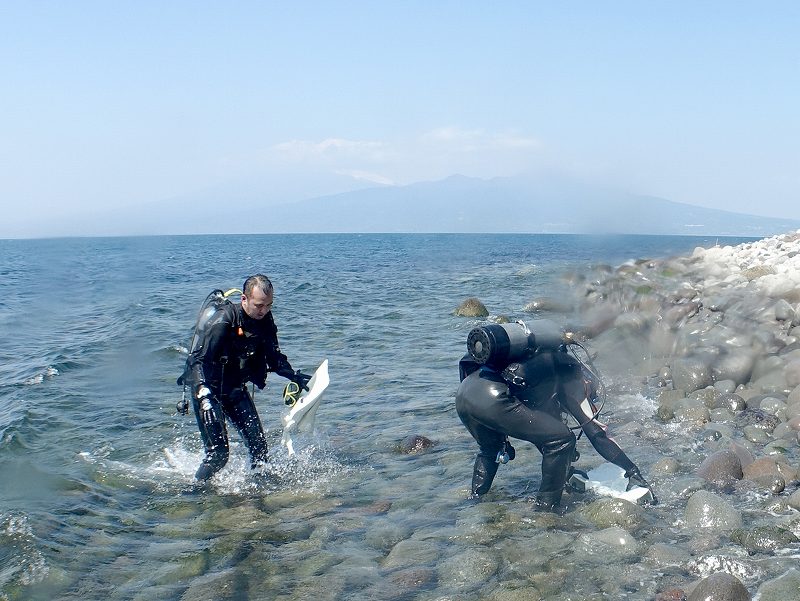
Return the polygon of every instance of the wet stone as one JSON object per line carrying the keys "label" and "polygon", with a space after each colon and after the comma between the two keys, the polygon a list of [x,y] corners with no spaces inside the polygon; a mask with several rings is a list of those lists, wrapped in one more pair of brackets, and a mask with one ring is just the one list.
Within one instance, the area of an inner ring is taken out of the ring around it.
{"label": "wet stone", "polygon": [[431,448],[435,445],[434,441],[422,435],[410,435],[406,437],[399,443],[397,448],[399,452],[406,454],[417,454]]}
{"label": "wet stone", "polygon": [[462,302],[454,312],[456,316],[476,318],[483,317],[488,317],[489,313],[484,304],[478,298],[471,297]]}
{"label": "wet stone", "polygon": [[498,561],[495,554],[482,549],[469,549],[463,552],[448,558],[438,564],[439,581],[442,585],[460,589],[472,589],[482,584],[496,573],[498,566]]}
{"label": "wet stone", "polygon": [[697,475],[710,482],[720,485],[725,485],[730,483],[735,480],[740,480],[743,476],[741,461],[736,453],[730,450],[725,450],[716,452],[704,459],[698,468]]}
{"label": "wet stone", "polygon": [[430,542],[411,539],[407,539],[395,544],[383,562],[383,567],[388,568],[396,568],[418,566],[425,566],[435,564],[440,557],[440,551],[437,545]]}
{"label": "wet stone", "polygon": [[631,530],[640,526],[645,521],[645,510],[637,505],[626,500],[606,497],[595,501],[580,510],[581,514],[598,528],[607,528],[616,526]]}
{"label": "wet stone", "polygon": [[669,457],[659,460],[651,466],[650,471],[652,475],[673,475],[679,472],[680,468],[680,464],[676,459]]}
{"label": "wet stone", "polygon": [[745,438],[749,441],[756,444],[764,444],[769,441],[769,435],[767,431],[755,425],[749,425],[742,428],[742,432]]}
{"label": "wet stone", "polygon": [[781,576],[763,583],[758,589],[757,594],[758,601],[788,601],[794,599],[800,599],[800,572],[793,567]]}
{"label": "wet stone", "polygon": [[718,398],[722,395],[712,387],[708,387],[692,392],[688,397],[699,401],[709,409],[714,409],[719,407],[718,402]]}
{"label": "wet stone", "polygon": [[639,542],[628,532],[622,528],[614,526],[595,532],[583,533],[579,538],[583,554],[587,556],[594,555],[596,559],[606,562],[611,561],[618,561],[638,556],[641,550]]}
{"label": "wet stone", "polygon": [[687,528],[708,528],[714,530],[728,530],[741,527],[742,523],[742,513],[721,497],[708,491],[701,490],[696,492],[689,498],[684,515]]}
{"label": "wet stone", "polygon": [[743,472],[746,479],[754,480],[763,476],[780,476],[786,481],[792,481],[798,478],[798,472],[781,458],[772,456],[757,458],[754,462],[744,468]]}
{"label": "wet stone", "polygon": [[415,589],[423,587],[436,581],[436,572],[432,569],[407,569],[392,573],[388,579],[395,585],[403,589]]}
{"label": "wet stone", "polygon": [[725,380],[719,380],[714,383],[714,388],[719,392],[723,394],[733,394],[736,388],[736,383],[730,379]]}
{"label": "wet stone", "polygon": [[687,601],[750,601],[751,597],[748,591],[739,579],[732,575],[723,572],[721,573],[713,574],[701,580],[688,597]]}
{"label": "wet stone", "polygon": [[752,426],[770,433],[777,425],[780,421],[777,417],[759,409],[753,409],[749,408],[736,415],[736,423],[740,428],[744,428],[748,426]]}
{"label": "wet stone", "polygon": [[676,589],[669,589],[658,593],[655,598],[655,601],[686,601],[687,599],[686,592],[682,589],[674,588]]}
{"label": "wet stone", "polygon": [[675,419],[681,422],[708,423],[710,420],[710,413],[707,407],[698,401],[694,401],[688,399],[678,402],[674,410]]}
{"label": "wet stone", "polygon": [[711,372],[708,366],[704,361],[694,358],[679,358],[673,362],[672,368],[673,376],[673,384],[676,389],[682,389],[688,391],[694,391],[712,384],[712,379]]}
{"label": "wet stone", "polygon": [[792,532],[776,526],[760,526],[750,529],[735,529],[730,534],[731,540],[739,544],[747,550],[748,554],[753,555],[760,552],[765,553],[773,553],[796,543],[800,541]]}
{"label": "wet stone", "polygon": [[718,406],[726,408],[730,412],[735,414],[745,410],[747,406],[745,400],[740,395],[733,393],[726,393],[721,395],[717,400]]}
{"label": "wet stone", "polygon": [[674,545],[662,543],[656,543],[649,548],[645,556],[650,561],[659,566],[684,566],[689,559],[689,553],[685,550]]}

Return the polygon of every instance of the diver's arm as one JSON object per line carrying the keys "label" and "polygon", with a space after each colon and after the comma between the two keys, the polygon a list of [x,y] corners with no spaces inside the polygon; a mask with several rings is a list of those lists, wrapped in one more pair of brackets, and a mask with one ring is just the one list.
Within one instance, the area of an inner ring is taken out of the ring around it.
{"label": "diver's arm", "polygon": [[277,328],[271,313],[264,318],[265,322],[262,329],[263,350],[268,370],[273,372],[283,377],[290,379],[295,373],[286,355],[281,352],[277,334]]}
{"label": "diver's arm", "polygon": [[299,370],[295,371],[289,362],[287,357],[281,352],[277,336],[277,329],[270,314],[269,321],[270,330],[266,340],[266,359],[269,370],[297,384],[300,389],[307,391],[311,376],[303,373]]}
{"label": "diver's arm", "polygon": [[563,408],[571,414],[584,431],[593,447],[603,458],[628,472],[634,470],[638,471],[635,465],[616,442],[608,436],[607,426],[598,420],[595,406],[590,400],[590,391],[579,369],[569,373],[565,370],[561,373],[563,385],[559,399]]}
{"label": "diver's arm", "polygon": [[565,387],[565,392],[562,396],[562,407],[569,411],[581,426],[595,450],[606,460],[625,470],[624,476],[629,479],[628,489],[637,486],[648,488],[653,496],[653,503],[657,503],[657,498],[652,488],[643,477],[639,469],[621,448],[618,443],[608,436],[606,425],[597,419],[595,407],[589,400],[587,391],[581,378],[580,385],[573,383]]}

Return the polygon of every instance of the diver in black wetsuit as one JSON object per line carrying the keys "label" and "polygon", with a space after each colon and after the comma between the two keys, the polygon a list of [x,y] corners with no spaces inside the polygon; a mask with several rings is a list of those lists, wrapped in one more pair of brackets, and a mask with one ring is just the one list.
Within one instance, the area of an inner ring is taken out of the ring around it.
{"label": "diver in black wetsuit", "polygon": [[178,382],[189,387],[194,411],[207,454],[196,473],[197,480],[206,480],[226,465],[229,454],[229,446],[225,420],[226,416],[240,433],[248,449],[254,468],[266,461],[267,444],[262,425],[246,383],[251,382],[260,389],[264,388],[268,371],[272,371],[306,389],[310,377],[292,368],[279,346],[276,326],[271,313],[273,301],[273,285],[266,276],[260,274],[249,277],[244,283],[240,304],[225,302],[198,330],[184,373]]}
{"label": "diver in black wetsuit", "polygon": [[[500,463],[514,458],[514,451],[507,436],[532,442],[542,454],[542,479],[536,500],[542,508],[553,509],[559,505],[575,450],[576,437],[562,419],[562,412],[568,412],[574,417],[600,455],[625,470],[630,485],[649,487],[637,467],[607,434],[605,426],[597,420],[592,402],[595,393],[591,379],[587,378],[580,361],[566,352],[560,336],[553,336],[551,331],[541,338],[545,343],[537,343],[525,324],[510,324],[500,330],[500,326],[483,327],[489,334],[470,335],[468,342],[470,353],[460,361],[461,382],[456,397],[456,409],[460,418],[480,447],[474,466],[471,494],[478,496],[485,494],[490,488]],[[520,336],[513,326],[523,327],[524,336]]]}

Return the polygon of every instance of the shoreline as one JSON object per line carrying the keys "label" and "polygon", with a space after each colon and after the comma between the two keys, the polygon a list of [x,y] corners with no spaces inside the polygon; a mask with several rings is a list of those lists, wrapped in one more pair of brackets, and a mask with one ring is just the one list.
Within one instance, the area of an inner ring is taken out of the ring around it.
{"label": "shoreline", "polygon": [[[763,601],[781,598],[786,586],[800,586],[800,573],[787,567],[781,576],[762,581],[757,562],[743,561],[732,548],[747,551],[745,557],[776,556],[797,553],[800,529],[800,330],[800,230],[734,246],[697,247],[690,255],[662,259],[629,261],[615,268],[595,266],[575,282],[575,301],[582,322],[574,328],[586,338],[602,371],[642,385],[638,392],[656,400],[658,410],[631,434],[658,447],[661,457],[646,468],[674,512],[683,510],[682,524],[695,531],[685,543],[691,574],[701,577],[682,589],[680,579],[675,580],[676,589],[659,593],[656,599],[681,598],[673,595],[712,590],[718,595],[760,581],[756,595]],[[688,448],[677,448],[685,436]]]}

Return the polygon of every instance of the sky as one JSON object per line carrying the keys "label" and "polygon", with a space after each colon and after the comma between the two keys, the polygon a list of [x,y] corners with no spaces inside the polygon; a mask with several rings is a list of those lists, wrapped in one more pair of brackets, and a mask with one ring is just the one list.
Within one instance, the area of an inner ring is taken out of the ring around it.
{"label": "sky", "polygon": [[47,236],[46,221],[128,206],[244,190],[263,191],[264,202],[289,201],[373,185],[401,185],[459,174],[485,178],[537,172],[556,172],[674,201],[762,216],[800,219],[800,3],[792,1],[556,2],[519,1],[281,2],[0,0],[0,209],[0,237]]}

